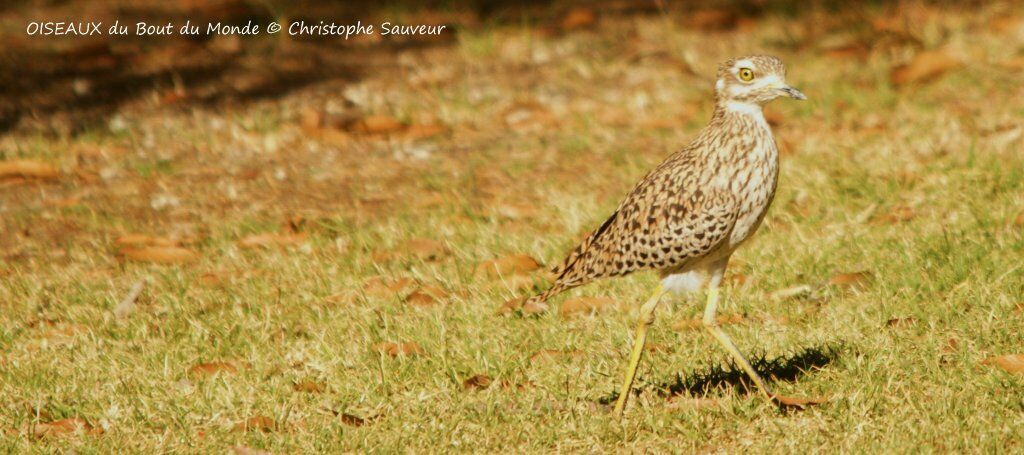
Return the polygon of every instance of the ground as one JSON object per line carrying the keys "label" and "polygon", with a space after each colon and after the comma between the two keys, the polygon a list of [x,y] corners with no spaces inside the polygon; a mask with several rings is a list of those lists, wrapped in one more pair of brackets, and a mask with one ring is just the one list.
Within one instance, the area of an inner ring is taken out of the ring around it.
{"label": "ground", "polygon": [[[1024,192],[1022,56],[1024,21],[1004,4],[971,9],[912,3],[855,10],[763,8],[741,13],[720,10],[580,8],[537,20],[502,21],[433,12],[429,19],[462,23],[451,36],[420,42],[311,43],[283,38],[218,39],[132,55],[128,73],[104,72],[119,49],[80,56],[74,63],[102,69],[52,73],[23,53],[20,94],[10,90],[0,147],[0,442],[3,451],[153,452],[472,451],[716,451],[997,452],[1024,450],[1024,404],[1020,328],[1024,322]],[[620,422],[611,413],[639,307],[658,279],[647,273],[594,284],[557,298],[550,313],[526,317],[501,311],[504,302],[544,288],[548,267],[607,216],[636,180],[692,137],[709,118],[717,63],[755,51],[779,55],[808,101],[777,100],[766,109],[783,154],[778,198],[758,235],[734,257],[720,312],[725,328],[785,395],[827,399],[805,410],[779,410],[750,390],[713,339],[699,328],[700,297],[676,297],[660,308],[638,379],[639,393]],[[423,21],[426,14],[395,8],[366,20]],[[18,10],[5,16],[8,42],[40,45],[17,32]],[[111,76],[133,90],[111,103]]]}

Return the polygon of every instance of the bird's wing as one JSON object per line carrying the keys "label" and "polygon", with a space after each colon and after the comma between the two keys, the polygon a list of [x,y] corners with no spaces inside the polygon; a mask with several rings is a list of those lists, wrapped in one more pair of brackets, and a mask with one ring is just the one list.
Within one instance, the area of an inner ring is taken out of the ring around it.
{"label": "bird's wing", "polygon": [[681,153],[674,156],[655,169],[636,185],[611,216],[568,255],[561,265],[554,270],[559,281],[574,286],[602,277],[624,275],[641,269],[666,269],[684,266],[687,262],[707,255],[728,238],[736,219],[735,200],[727,191],[715,190],[706,172],[701,172],[703,164],[697,155]]}

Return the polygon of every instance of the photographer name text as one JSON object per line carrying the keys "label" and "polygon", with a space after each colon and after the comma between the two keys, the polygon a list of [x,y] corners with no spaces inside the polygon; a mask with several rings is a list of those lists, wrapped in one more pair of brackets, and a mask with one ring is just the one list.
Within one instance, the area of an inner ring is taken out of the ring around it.
{"label": "photographer name text", "polygon": [[204,24],[194,24],[189,20],[180,25],[171,22],[156,24],[145,22],[138,22],[131,24],[123,24],[118,20],[108,26],[101,22],[28,22],[25,31],[28,36],[89,36],[98,35],[127,36],[159,36],[182,35],[188,36],[223,35],[254,36],[264,34],[272,35],[283,31],[292,36],[306,36],[335,37],[347,39],[357,36],[378,34],[382,36],[439,35],[445,31],[447,25],[409,25],[386,22],[378,24],[363,24],[360,20],[353,24],[341,24],[325,21],[311,22],[301,21],[291,22],[284,26],[277,22],[270,22],[264,25],[249,21],[245,25],[216,22],[208,22]]}

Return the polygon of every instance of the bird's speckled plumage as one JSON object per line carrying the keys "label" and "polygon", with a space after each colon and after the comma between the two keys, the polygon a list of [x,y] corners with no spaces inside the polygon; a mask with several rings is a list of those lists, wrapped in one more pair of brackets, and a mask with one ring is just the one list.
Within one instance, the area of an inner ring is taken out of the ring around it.
{"label": "bird's speckled plumage", "polygon": [[[528,300],[527,304],[542,305],[550,296],[601,278],[619,276],[642,270],[658,270],[667,289],[698,288],[711,268],[724,268],[729,256],[756,231],[774,198],[779,172],[778,151],[771,131],[762,114],[761,105],[783,94],[780,83],[785,78],[785,68],[778,58],[767,56],[752,56],[728,61],[720,65],[716,87],[716,107],[710,122],[689,145],[669,157],[635,185],[613,214],[566,257],[553,271],[557,279],[549,290]],[[752,68],[758,78],[744,82],[737,74],[738,68]],[[796,99],[799,91],[787,92]]]}

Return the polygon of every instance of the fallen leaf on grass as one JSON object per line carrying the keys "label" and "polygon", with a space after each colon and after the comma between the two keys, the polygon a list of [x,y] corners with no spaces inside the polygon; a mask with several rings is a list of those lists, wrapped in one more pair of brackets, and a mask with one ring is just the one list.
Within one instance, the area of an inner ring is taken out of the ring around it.
{"label": "fallen leaf on grass", "polygon": [[326,388],[323,384],[310,380],[304,380],[293,383],[292,387],[294,391],[299,392],[315,394],[319,394],[324,392]]}
{"label": "fallen leaf on grass", "polygon": [[306,234],[289,234],[267,233],[249,235],[238,241],[238,246],[242,248],[252,249],[253,248],[266,248],[297,245],[300,244],[306,240]]}
{"label": "fallen leaf on grass", "polygon": [[951,70],[961,67],[963,63],[953,57],[942,51],[927,51],[919,54],[906,64],[900,65],[894,68],[891,73],[890,78],[893,85],[900,86],[917,82],[925,82],[934,79]]}
{"label": "fallen leaf on grass", "polygon": [[1024,32],[1024,20],[1021,16],[1010,14],[999,14],[990,21],[989,26],[992,30],[1002,33]]}
{"label": "fallen leaf on grass", "polygon": [[724,9],[709,9],[699,10],[692,13],[686,18],[686,25],[690,27],[703,31],[723,31],[735,28],[739,23],[739,17],[734,11]]}
{"label": "fallen leaf on grass", "polygon": [[7,161],[0,161],[0,179],[13,178],[56,179],[59,175],[58,171],[49,164],[33,160],[9,160]]}
{"label": "fallen leaf on grass", "polygon": [[483,374],[479,374],[471,377],[467,379],[463,382],[463,388],[467,390],[471,389],[480,390],[488,388],[493,382],[492,378],[487,375]]}
{"label": "fallen leaf on grass", "polygon": [[1009,373],[1024,375],[1024,355],[1018,354],[1013,354],[1011,355],[1007,355],[987,358],[981,363],[988,365],[995,365]]}
{"label": "fallen leaf on grass", "polygon": [[887,212],[872,218],[875,223],[893,224],[906,222],[911,220],[917,216],[917,215],[913,208],[905,206],[897,206],[892,208]]}
{"label": "fallen leaf on grass", "polygon": [[826,46],[820,48],[823,53],[830,57],[846,61],[851,60],[865,60],[869,55],[871,50],[869,46],[864,43],[855,41],[839,43]]}
{"label": "fallen leaf on grass", "polygon": [[274,431],[278,428],[277,423],[272,419],[266,416],[261,415],[257,415],[236,424],[233,428],[233,431],[239,432],[258,431],[266,433]]}
{"label": "fallen leaf on grass", "polygon": [[447,256],[450,254],[450,249],[444,243],[430,239],[417,238],[406,241],[403,246],[403,250],[408,251],[412,256],[427,262],[438,260]]}
{"label": "fallen leaf on grass", "polygon": [[199,276],[198,280],[200,284],[206,287],[216,287],[220,286],[224,284],[226,280],[226,274],[214,272],[206,272]]}
{"label": "fallen leaf on grass", "polygon": [[425,139],[444,134],[448,132],[448,128],[444,125],[432,124],[412,124],[404,131],[404,137],[412,140],[421,139]]}
{"label": "fallen leaf on grass", "polygon": [[339,417],[342,423],[346,425],[358,427],[366,424],[366,420],[360,417],[351,414],[345,413],[340,413]]}
{"label": "fallen leaf on grass", "polygon": [[496,278],[509,275],[519,275],[526,274],[541,268],[542,264],[531,256],[524,254],[516,254],[480,263],[476,269],[475,274],[480,277]]}
{"label": "fallen leaf on grass", "polygon": [[415,281],[410,278],[405,277],[393,278],[378,276],[367,279],[363,285],[363,290],[367,295],[378,296],[388,296],[402,293],[412,289],[416,285]]}
{"label": "fallen leaf on grass", "polygon": [[588,28],[594,25],[598,17],[592,9],[584,7],[576,7],[569,11],[563,18],[560,23],[561,28],[564,30],[572,30]]}
{"label": "fallen leaf on grass", "polygon": [[959,340],[956,338],[948,338],[946,345],[942,349],[943,353],[949,354],[953,353],[957,351],[959,347]]}
{"label": "fallen leaf on grass", "polygon": [[381,342],[374,346],[375,350],[391,357],[397,357],[401,355],[406,356],[417,356],[425,354],[425,352],[417,343],[411,342],[393,343],[395,342]]}
{"label": "fallen leaf on grass", "polygon": [[912,317],[895,317],[887,320],[886,325],[888,327],[893,327],[897,328],[908,327],[913,325],[917,323],[917,319]]}
{"label": "fallen leaf on grass", "polygon": [[238,369],[234,362],[210,362],[193,365],[188,371],[188,375],[194,378],[205,376],[210,376],[219,373],[236,373]]}
{"label": "fallen leaf on grass", "polygon": [[359,293],[353,290],[344,290],[330,295],[324,298],[324,302],[330,306],[341,305],[352,305],[358,302],[360,298]]}
{"label": "fallen leaf on grass", "polygon": [[187,248],[171,246],[148,246],[139,248],[126,248],[121,250],[121,254],[128,260],[161,264],[167,264],[186,263],[195,261],[199,259],[199,254],[193,250]]}
{"label": "fallen leaf on grass", "polygon": [[352,123],[350,127],[352,132],[367,134],[385,134],[396,133],[404,130],[407,126],[391,116],[376,114],[378,115],[370,115],[358,121]]}
{"label": "fallen leaf on grass", "polygon": [[730,274],[726,279],[727,282],[734,284],[737,286],[744,286],[750,281],[750,277],[748,275],[740,273]]}
{"label": "fallen leaf on grass", "polygon": [[136,233],[129,233],[122,236],[115,240],[115,244],[120,247],[130,247],[153,246],[170,247],[179,246],[179,243],[166,237],[151,236],[151,235]]}
{"label": "fallen leaf on grass", "polygon": [[435,286],[422,286],[411,293],[403,299],[404,303],[419,307],[428,307],[433,306],[439,303],[447,296],[447,292],[440,288]]}
{"label": "fallen leaf on grass", "polygon": [[524,315],[528,315],[539,314],[547,311],[548,307],[545,303],[532,303],[526,304],[526,298],[521,297],[511,299],[502,304],[498,311],[499,314],[508,316],[520,312]]}
{"label": "fallen leaf on grass", "polygon": [[617,304],[616,300],[606,297],[579,297],[566,300],[560,307],[559,314],[563,317],[568,317],[581,314],[594,314],[600,311],[604,310]]}
{"label": "fallen leaf on grass", "polygon": [[1017,56],[1003,61],[999,63],[999,65],[1009,70],[1018,71],[1024,70],[1024,56]]}
{"label": "fallen leaf on grass", "polygon": [[66,436],[76,434],[87,434],[94,435],[101,434],[105,431],[100,427],[95,427],[82,418],[67,418],[45,423],[39,423],[34,425],[33,432],[33,436],[37,438],[55,437]]}
{"label": "fallen leaf on grass", "polygon": [[[685,330],[700,329],[704,327],[702,316],[689,319],[681,320],[673,324],[672,328],[676,330]],[[733,324],[742,322],[747,318],[743,315],[739,314],[733,315],[719,315],[715,318],[718,325]]]}
{"label": "fallen leaf on grass", "polygon": [[538,284],[545,279],[541,276],[531,275],[511,275],[491,283],[493,285],[505,290],[517,293],[522,292],[531,292]]}
{"label": "fallen leaf on grass", "polygon": [[863,290],[867,288],[868,284],[872,278],[871,272],[867,271],[857,271],[859,272],[842,273],[832,276],[826,283],[826,285],[839,287],[856,290]]}
{"label": "fallen leaf on grass", "polygon": [[782,407],[785,407],[803,409],[812,406],[822,404],[828,401],[828,397],[811,397],[807,398],[791,397],[775,394],[771,397],[776,403]]}

